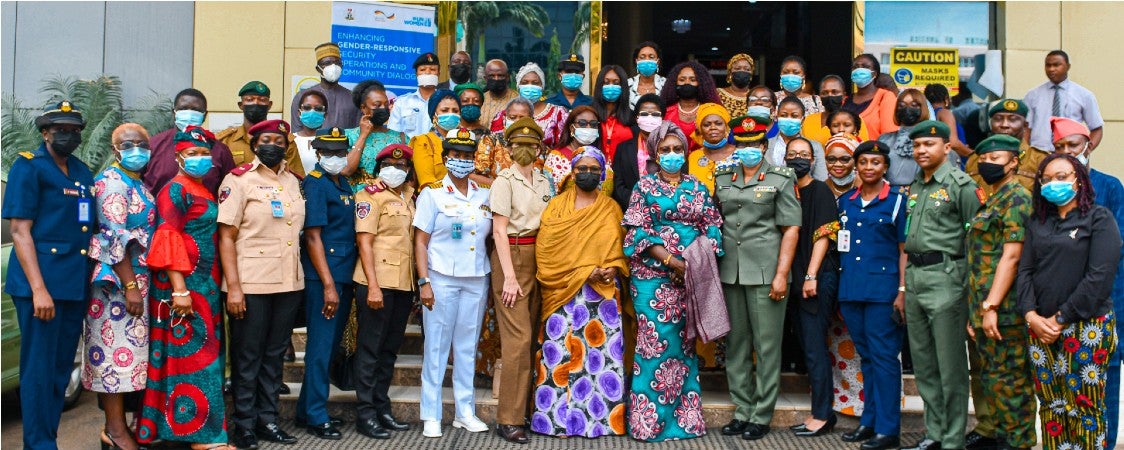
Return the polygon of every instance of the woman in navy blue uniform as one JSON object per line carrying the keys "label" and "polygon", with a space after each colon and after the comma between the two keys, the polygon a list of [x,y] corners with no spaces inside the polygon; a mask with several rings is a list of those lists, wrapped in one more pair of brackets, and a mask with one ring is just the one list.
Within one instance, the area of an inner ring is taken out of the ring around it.
{"label": "woman in navy blue uniform", "polygon": [[898,357],[902,347],[904,298],[903,279],[905,261],[902,251],[905,240],[907,199],[892,189],[884,177],[889,167],[889,146],[873,139],[860,145],[855,149],[856,171],[862,184],[838,197],[839,229],[836,234],[841,266],[838,297],[841,311],[862,361],[861,369],[864,376],[864,404],[860,425],[856,430],[842,434],[845,442],[863,442],[861,449],[878,450],[899,447],[900,419],[901,366]]}
{"label": "woman in navy blue uniform", "polygon": [[80,112],[69,101],[61,101],[34,121],[44,141],[35,151],[21,152],[11,166],[2,206],[2,219],[10,219],[14,255],[6,273],[5,291],[12,297],[21,334],[20,363],[19,369],[24,449],[56,449],[57,432],[64,401],[64,391],[69,380],[89,298],[89,277],[93,261],[86,256],[92,235],[96,228],[92,191],[93,175],[88,166],[72,154],[80,144],[85,122]]}

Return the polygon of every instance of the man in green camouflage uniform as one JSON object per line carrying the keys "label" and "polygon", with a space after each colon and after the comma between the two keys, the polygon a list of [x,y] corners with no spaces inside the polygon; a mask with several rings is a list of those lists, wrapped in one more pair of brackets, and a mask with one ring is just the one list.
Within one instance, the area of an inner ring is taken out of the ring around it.
{"label": "man in green camouflage uniform", "polygon": [[985,403],[989,412],[987,428],[995,430],[994,436],[1002,448],[1028,448],[1036,445],[1035,414],[1036,401],[1027,346],[1029,336],[1026,324],[1016,305],[1014,284],[1024,236],[1024,225],[1033,210],[1030,192],[1015,179],[1019,164],[1020,140],[1006,135],[994,135],[979,143],[974,151],[978,157],[980,177],[995,190],[969,224],[967,240],[969,319],[969,336],[975,341],[981,363],[982,398],[975,399],[976,404]]}

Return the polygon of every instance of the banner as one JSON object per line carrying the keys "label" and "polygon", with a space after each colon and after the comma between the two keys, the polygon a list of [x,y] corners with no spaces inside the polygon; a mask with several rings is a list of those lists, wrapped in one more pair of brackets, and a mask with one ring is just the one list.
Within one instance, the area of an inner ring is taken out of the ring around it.
{"label": "banner", "polygon": [[389,91],[399,95],[417,90],[415,72],[412,65],[419,55],[433,51],[436,31],[435,7],[383,3],[337,2],[332,4],[331,40],[339,45],[344,63],[340,84],[351,85],[369,79],[374,79],[383,83]]}
{"label": "banner", "polygon": [[946,86],[951,96],[957,95],[959,91],[959,48],[902,48],[891,48],[891,65],[890,72],[897,84],[901,87],[911,87],[922,89],[929,84],[941,84]]}

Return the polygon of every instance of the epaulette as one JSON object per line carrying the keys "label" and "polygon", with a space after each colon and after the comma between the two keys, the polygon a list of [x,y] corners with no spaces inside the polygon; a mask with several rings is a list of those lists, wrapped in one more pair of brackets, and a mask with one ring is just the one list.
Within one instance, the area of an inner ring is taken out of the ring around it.
{"label": "epaulette", "polygon": [[714,173],[716,177],[722,175],[726,175],[734,173],[734,168],[740,168],[740,165],[732,165],[730,166],[716,167],[715,171]]}
{"label": "epaulette", "polygon": [[288,172],[294,176],[299,180],[303,181],[304,178],[305,177],[291,169],[287,169]]}
{"label": "epaulette", "polygon": [[964,172],[959,170],[954,170],[951,172],[951,176],[956,183],[961,186],[964,186],[974,182],[971,177]]}
{"label": "epaulette", "polygon": [[439,180],[440,181],[435,181],[425,186],[426,188],[439,189],[443,187],[443,182]]}
{"label": "epaulette", "polygon": [[318,170],[314,170],[310,172],[309,171],[308,175],[314,178],[319,178],[322,176],[322,172]]}
{"label": "epaulette", "polygon": [[776,166],[772,166],[769,168],[769,172],[778,174],[786,177],[790,177],[795,178],[795,173],[793,169],[788,167]]}
{"label": "epaulette", "polygon": [[248,172],[253,166],[253,163],[246,163],[235,168],[230,171],[230,173],[236,176],[241,176]]}
{"label": "epaulette", "polygon": [[486,189],[490,189],[490,184],[480,183],[476,183],[477,187],[479,188]]}
{"label": "epaulette", "polygon": [[384,190],[377,185],[375,184],[369,184],[363,189],[367,192],[371,194],[375,194],[382,191]]}
{"label": "epaulette", "polygon": [[29,151],[23,151],[25,152],[20,152],[19,155],[29,160],[34,158],[34,153]]}
{"label": "epaulette", "polygon": [[234,134],[234,133],[241,125],[235,125],[237,126],[232,126],[225,129],[216,134],[214,138],[218,141],[221,141],[226,138]]}

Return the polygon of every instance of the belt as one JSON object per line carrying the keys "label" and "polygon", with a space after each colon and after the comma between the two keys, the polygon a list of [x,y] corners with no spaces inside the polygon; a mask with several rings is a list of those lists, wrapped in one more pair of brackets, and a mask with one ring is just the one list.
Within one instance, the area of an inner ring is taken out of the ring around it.
{"label": "belt", "polygon": [[[924,267],[934,265],[944,261],[945,254],[941,252],[928,252],[924,253],[907,253],[907,259],[910,264],[917,267]],[[955,262],[964,258],[963,256],[950,256],[949,258]]]}
{"label": "belt", "polygon": [[508,241],[510,245],[534,245],[536,242],[536,236],[512,236],[508,235]]}

